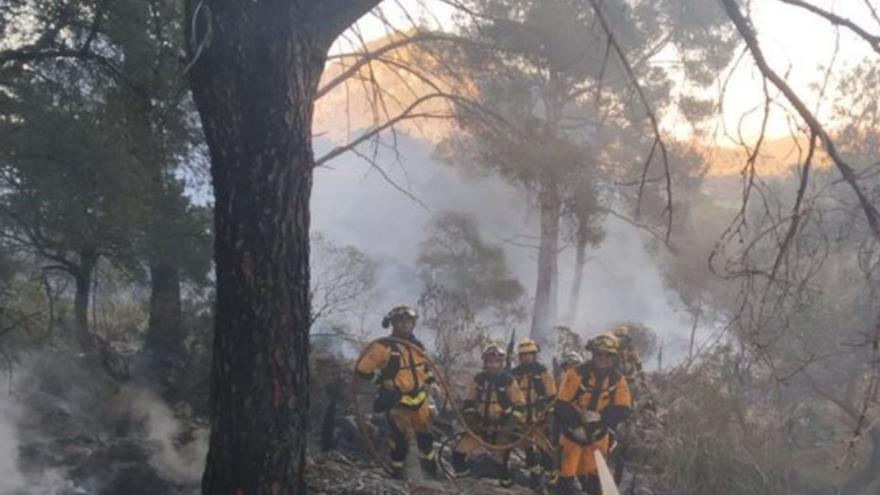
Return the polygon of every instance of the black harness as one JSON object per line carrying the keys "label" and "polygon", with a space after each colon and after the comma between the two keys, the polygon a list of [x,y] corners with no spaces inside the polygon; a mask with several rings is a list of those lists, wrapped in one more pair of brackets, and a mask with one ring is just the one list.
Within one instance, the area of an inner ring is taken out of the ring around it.
{"label": "black harness", "polygon": [[[401,346],[407,354],[407,361],[409,364],[406,368],[411,372],[414,386],[411,392],[415,393],[419,391],[422,385],[419,380],[416,370],[419,366],[425,366],[425,364],[419,365],[415,363],[413,352],[409,346],[402,346],[392,339],[399,339],[402,337],[394,336],[391,338],[380,338],[378,342],[390,348],[390,356],[388,364],[381,371],[379,377],[380,381],[392,380],[400,371],[402,367]],[[420,350],[424,350],[424,346],[414,337],[410,337],[401,339],[409,341]]]}
{"label": "black harness", "polygon": [[526,415],[527,421],[531,421],[538,414],[537,408],[541,405],[531,400],[533,390],[534,395],[539,398],[545,398],[547,394],[546,386],[543,379],[543,375],[548,369],[539,363],[530,363],[528,364],[521,364],[512,370],[514,376],[520,381],[526,376],[528,379],[527,387],[523,390],[527,401],[526,406]]}
{"label": "black harness", "polygon": [[[607,377],[608,385],[607,393],[612,398],[616,392],[617,385],[620,380],[621,376],[616,369],[611,369],[606,372],[600,372],[588,364],[587,362],[579,367],[581,382],[577,392],[571,402],[576,403],[579,399],[581,395],[590,394],[590,399],[587,405],[586,411],[596,411],[598,406],[598,402],[602,394],[602,385]],[[595,383],[591,386],[588,381],[591,375],[595,377]]]}
{"label": "black harness", "polygon": [[476,403],[482,410],[481,418],[485,421],[489,421],[489,409],[491,405],[492,392],[494,391],[499,405],[504,411],[511,411],[512,405],[507,390],[513,380],[513,376],[506,372],[492,373],[482,371],[475,376],[476,388]]}

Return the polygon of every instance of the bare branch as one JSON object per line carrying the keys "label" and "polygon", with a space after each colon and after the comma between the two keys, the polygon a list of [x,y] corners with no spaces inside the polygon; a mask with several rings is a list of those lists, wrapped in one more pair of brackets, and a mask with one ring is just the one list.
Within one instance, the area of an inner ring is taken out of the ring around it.
{"label": "bare branch", "polygon": [[768,64],[759,45],[754,29],[749,21],[741,12],[735,0],[720,0],[725,8],[730,18],[744,39],[759,69],[785,96],[814,134],[818,135],[822,142],[824,147],[843,177],[855,193],[858,199],[875,238],[880,239],[880,214],[860,186],[855,171],[841,156],[829,134],[792,89]]}
{"label": "bare branch", "polygon": [[417,113],[413,113],[416,108],[427,101],[439,98],[454,98],[454,96],[441,93],[431,93],[417,99],[412,103],[398,115],[392,118],[364,133],[354,140],[344,145],[338,146],[320,158],[315,160],[315,166],[320,166],[327,162],[344,153],[353,149],[362,143],[379,134],[389,128],[406,119],[419,117],[428,118],[452,118],[452,116],[439,116],[435,114]]}
{"label": "bare branch", "polygon": [[880,23],[880,15],[878,15],[878,11],[877,10],[871,2],[871,0],[864,0],[864,2],[867,7],[870,11],[873,18],[879,25]]}
{"label": "bare branch", "polygon": [[804,162],[801,173],[801,178],[795,202],[792,210],[790,227],[780,246],[772,268],[768,285],[772,284],[775,278],[783,258],[786,254],[793,238],[798,230],[801,218],[801,207],[806,189],[809,179],[812,162],[817,142],[817,137],[814,132],[811,136],[807,156]]}
{"label": "bare branch", "polygon": [[860,26],[848,19],[839,16],[833,13],[810,4],[801,0],[777,0],[783,3],[802,8],[827,20],[837,26],[843,26],[860,37],[869,44],[874,51],[880,54],[880,36],[871,34]]}
{"label": "bare branch", "polygon": [[369,52],[340,54],[333,57],[340,58],[358,57],[357,61],[349,66],[338,75],[326,83],[317,91],[316,99],[320,98],[324,96],[336,87],[343,83],[372,61],[378,59],[388,52],[399,49],[411,44],[419,43],[429,41],[442,41],[460,43],[474,43],[463,38],[441,33],[431,33],[421,32],[414,35],[410,36],[388,43],[377,49]]}
{"label": "bare branch", "polygon": [[672,230],[673,213],[672,184],[667,149],[659,128],[658,120],[648,99],[623,50],[617,41],[601,9],[599,0],[589,0],[600,23],[608,37],[608,41],[614,49],[618,57],[633,85],[642,103],[649,118],[655,137],[656,142],[659,146],[663,160],[666,180],[667,205],[665,209],[667,216],[666,243],[668,244]]}
{"label": "bare branch", "polygon": [[322,0],[317,2],[309,2],[309,12],[301,12],[317,25],[323,26],[321,32],[326,34],[327,47],[337,37],[356,21],[366,14],[372,9],[381,3],[381,0]]}

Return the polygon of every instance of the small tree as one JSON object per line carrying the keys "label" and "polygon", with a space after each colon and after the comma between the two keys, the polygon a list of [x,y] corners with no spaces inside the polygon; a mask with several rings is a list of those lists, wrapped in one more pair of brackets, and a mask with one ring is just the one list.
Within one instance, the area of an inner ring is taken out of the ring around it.
{"label": "small tree", "polygon": [[0,209],[4,224],[3,236],[9,242],[46,260],[48,269],[64,271],[75,280],[74,306],[76,339],[84,352],[94,351],[95,343],[89,328],[88,313],[94,270],[101,257],[136,271],[135,241],[138,237],[137,219],[142,216],[144,205],[143,172],[128,149],[113,116],[102,102],[108,81],[73,64],[63,62],[50,66],[38,66],[6,81],[4,88],[14,96],[0,117],[3,135],[8,136],[0,153]]}
{"label": "small tree", "polygon": [[439,359],[444,370],[448,372],[474,349],[478,349],[496,327],[504,330],[522,320],[524,313],[521,303],[523,291],[517,280],[508,273],[502,248],[487,244],[483,241],[473,217],[453,212],[442,212],[434,217],[427,228],[427,236],[421,244],[417,265],[424,287],[418,303],[421,315],[421,325],[432,330]]}

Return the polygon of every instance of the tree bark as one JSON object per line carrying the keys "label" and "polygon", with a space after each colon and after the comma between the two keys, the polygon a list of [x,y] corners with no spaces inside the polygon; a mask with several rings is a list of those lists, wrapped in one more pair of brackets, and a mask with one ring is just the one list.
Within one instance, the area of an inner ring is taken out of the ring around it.
{"label": "tree bark", "polygon": [[95,350],[95,342],[90,330],[88,312],[90,303],[92,279],[94,269],[97,263],[98,257],[92,250],[85,250],[79,253],[80,261],[73,274],[75,281],[74,320],[75,336],[81,351],[88,356],[92,355]]}
{"label": "tree bark", "polygon": [[167,395],[176,369],[183,352],[183,335],[181,325],[181,290],[179,269],[171,262],[161,259],[152,262],[150,268],[150,281],[151,287],[149,324],[145,342],[150,373],[161,387],[162,394]]}
{"label": "tree bark", "polygon": [[238,0],[188,1],[187,13],[191,55],[197,57],[190,73],[192,88],[210,152],[215,204],[215,252],[217,287],[217,301],[211,384],[211,431],[209,452],[201,489],[206,494],[257,495],[306,493],[304,477],[309,398],[308,333],[310,318],[309,281],[309,205],[314,161],[311,123],[317,86],[329,47],[336,36],[379,0],[269,0],[249,3]]}
{"label": "tree bark", "polygon": [[583,278],[583,274],[586,263],[586,251],[588,242],[585,235],[579,233],[577,236],[575,250],[575,263],[573,277],[565,319],[566,324],[571,328],[575,325],[578,314],[578,308]]}
{"label": "tree bark", "polygon": [[538,259],[538,268],[535,299],[531,332],[531,337],[543,347],[547,348],[552,342],[552,328],[557,322],[557,276],[559,227],[561,211],[561,201],[558,185],[551,179],[547,178],[542,181],[539,193],[540,217],[540,228],[541,232]]}
{"label": "tree bark", "polygon": [[868,491],[868,487],[876,490],[876,485],[880,479],[880,433],[873,429],[869,435],[871,443],[871,451],[866,462],[845,484],[840,493],[847,495],[866,495],[876,493],[876,491]]}

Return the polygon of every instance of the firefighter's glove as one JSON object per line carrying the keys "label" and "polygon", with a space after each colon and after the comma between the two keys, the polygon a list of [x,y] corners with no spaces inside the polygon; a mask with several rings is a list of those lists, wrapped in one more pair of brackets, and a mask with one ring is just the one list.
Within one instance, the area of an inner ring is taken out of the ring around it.
{"label": "firefighter's glove", "polygon": [[602,418],[600,413],[596,411],[585,411],[581,416],[583,423],[587,425],[595,425],[600,422]]}
{"label": "firefighter's glove", "polygon": [[612,436],[610,440],[608,449],[609,453],[613,453],[617,450],[620,445],[616,438]]}
{"label": "firefighter's glove", "polygon": [[357,371],[356,375],[361,379],[369,382],[374,385],[381,385],[381,372],[378,370],[371,372],[365,372]]}
{"label": "firefighter's glove", "polygon": [[571,437],[580,443],[585,444],[589,442],[589,438],[586,429],[583,427],[578,427],[571,430],[570,433]]}

